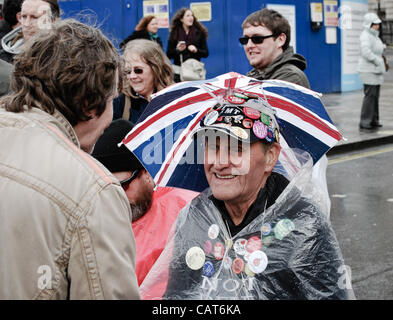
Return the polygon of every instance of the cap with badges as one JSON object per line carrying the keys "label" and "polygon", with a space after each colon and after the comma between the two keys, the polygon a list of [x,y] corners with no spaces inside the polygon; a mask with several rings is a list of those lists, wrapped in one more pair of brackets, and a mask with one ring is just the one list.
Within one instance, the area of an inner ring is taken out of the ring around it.
{"label": "cap with badges", "polygon": [[234,94],[226,97],[223,101],[208,111],[200,123],[200,127],[197,131],[204,131],[210,129],[223,132],[239,140],[251,143],[256,141],[263,140],[268,143],[279,142],[279,134],[280,128],[275,115],[275,110],[270,106],[268,102],[264,100],[257,95],[252,93],[242,92],[235,92]]}

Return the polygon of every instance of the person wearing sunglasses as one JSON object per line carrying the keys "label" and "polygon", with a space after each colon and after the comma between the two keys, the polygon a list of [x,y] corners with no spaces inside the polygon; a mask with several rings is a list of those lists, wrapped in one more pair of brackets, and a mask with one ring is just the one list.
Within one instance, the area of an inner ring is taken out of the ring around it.
{"label": "person wearing sunglasses", "polygon": [[129,201],[132,212],[132,227],[135,238],[137,251],[136,256],[136,273],[139,286],[161,253],[165,246],[168,234],[181,209],[189,202],[199,194],[195,192],[176,188],[162,187],[155,188],[155,184],[151,176],[144,168],[136,156],[124,145],[119,146],[119,144],[132,129],[133,125],[128,121],[123,119],[119,119],[112,122],[96,143],[92,156],[102,163],[119,181]]}
{"label": "person wearing sunglasses", "polygon": [[163,89],[173,83],[173,71],[169,60],[166,56],[159,44],[149,40],[143,39],[136,39],[127,43],[123,55],[124,70],[123,79],[123,88],[122,93],[113,103],[114,110],[113,120],[122,118],[136,124],[139,118],[142,114],[145,108],[151,99],[151,95],[156,92]]}
{"label": "person wearing sunglasses", "polygon": [[249,15],[244,21],[242,25],[243,35],[239,40],[253,69],[246,75],[260,80],[267,79],[278,79],[298,84],[305,87],[310,88],[309,81],[303,71],[306,69],[306,61],[304,57],[299,54],[294,53],[293,47],[289,46],[290,40],[290,26],[287,20],[278,12],[265,8]]}

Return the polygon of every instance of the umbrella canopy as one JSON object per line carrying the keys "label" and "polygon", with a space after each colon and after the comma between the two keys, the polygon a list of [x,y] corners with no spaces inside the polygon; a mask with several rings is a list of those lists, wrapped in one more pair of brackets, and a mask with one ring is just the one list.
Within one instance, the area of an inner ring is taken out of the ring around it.
{"label": "umbrella canopy", "polygon": [[296,148],[308,152],[315,163],[343,137],[333,124],[320,99],[321,95],[313,91],[294,84],[278,80],[268,80],[260,81],[236,73],[230,72],[205,81],[185,82],[175,84],[155,94],[144,112],[131,132],[124,138],[123,142],[140,160],[159,186],[170,186],[188,189],[200,192],[208,186],[203,167],[203,142],[193,139],[193,135],[200,126],[200,122],[210,109],[225,98],[240,96],[244,94],[259,96],[276,111],[276,117],[281,128],[280,137],[280,143],[284,149],[281,156],[290,157],[285,148]]}

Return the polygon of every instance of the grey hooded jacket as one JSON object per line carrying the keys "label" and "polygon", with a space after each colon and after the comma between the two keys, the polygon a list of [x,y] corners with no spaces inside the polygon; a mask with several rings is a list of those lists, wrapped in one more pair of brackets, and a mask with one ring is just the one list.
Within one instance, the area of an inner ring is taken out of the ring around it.
{"label": "grey hooded jacket", "polygon": [[297,84],[310,89],[310,85],[306,75],[302,71],[306,69],[306,61],[304,57],[299,54],[295,54],[292,47],[288,47],[273,63],[261,71],[256,69],[255,68],[248,72],[247,76],[257,79],[261,80],[268,79],[275,79],[282,80]]}

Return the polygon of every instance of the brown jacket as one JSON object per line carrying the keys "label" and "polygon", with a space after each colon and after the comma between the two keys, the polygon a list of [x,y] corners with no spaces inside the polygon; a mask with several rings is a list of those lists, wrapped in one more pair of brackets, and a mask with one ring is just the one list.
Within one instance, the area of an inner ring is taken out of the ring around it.
{"label": "brown jacket", "polygon": [[52,116],[36,108],[30,111],[17,114],[0,110],[0,299],[140,299],[135,272],[135,242],[131,226],[131,210],[125,194],[119,183],[105,168],[89,155],[80,149],[77,137],[71,125],[58,111]]}

